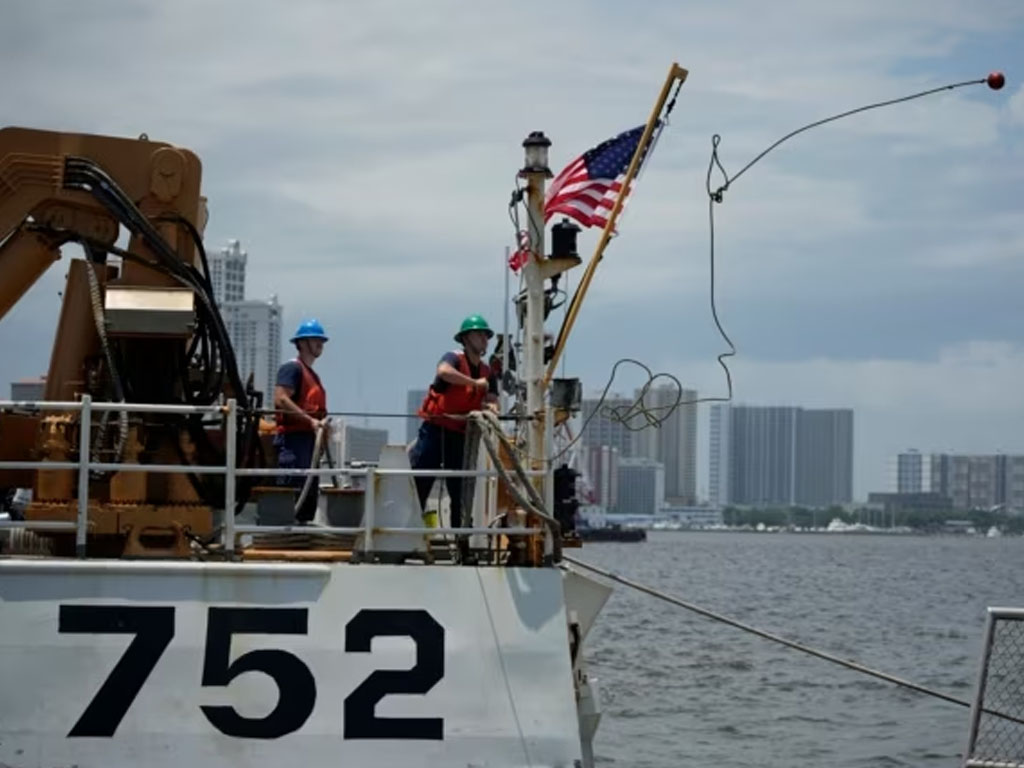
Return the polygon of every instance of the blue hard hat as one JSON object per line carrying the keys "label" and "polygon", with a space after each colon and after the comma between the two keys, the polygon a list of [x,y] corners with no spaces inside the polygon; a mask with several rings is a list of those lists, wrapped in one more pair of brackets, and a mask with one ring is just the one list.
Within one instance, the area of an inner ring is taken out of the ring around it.
{"label": "blue hard hat", "polygon": [[329,341],[323,327],[317,319],[309,319],[301,322],[296,332],[290,340],[293,343],[300,339],[307,338],[316,338],[325,341]]}

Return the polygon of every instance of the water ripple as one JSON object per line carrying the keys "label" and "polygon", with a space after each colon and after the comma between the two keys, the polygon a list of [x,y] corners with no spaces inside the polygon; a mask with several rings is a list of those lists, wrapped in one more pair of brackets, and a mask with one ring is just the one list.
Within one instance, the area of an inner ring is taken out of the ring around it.
{"label": "water ripple", "polygon": [[[598,765],[631,768],[695,766],[789,768],[881,768],[928,765],[937,768],[957,768],[968,727],[967,710],[835,666],[694,615],[618,586],[591,634],[585,652],[600,683],[605,711],[595,743]],[[586,546],[579,556],[737,619],[882,670],[968,699],[972,696],[987,605],[1019,604],[1024,593],[1024,538],[998,539],[653,533],[645,543]]]}

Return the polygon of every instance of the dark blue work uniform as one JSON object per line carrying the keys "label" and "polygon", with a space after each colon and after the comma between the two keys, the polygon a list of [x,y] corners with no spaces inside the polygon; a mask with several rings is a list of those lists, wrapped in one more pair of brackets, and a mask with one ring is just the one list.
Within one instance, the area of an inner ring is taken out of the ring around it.
{"label": "dark blue work uniform", "polygon": [[[465,442],[465,433],[448,429],[428,421],[423,421],[419,429],[417,440],[410,452],[410,462],[413,469],[441,469],[458,470],[463,469]],[[462,527],[462,500],[463,478],[448,477],[446,483],[450,499],[451,527]],[[436,478],[428,476],[417,476],[415,480],[421,508],[424,509]],[[445,354],[440,360],[459,370],[459,353],[452,351]],[[445,393],[451,385],[437,375],[431,387],[438,393]],[[497,377],[492,373],[489,377],[489,393],[498,395]],[[480,378],[480,365],[474,365],[467,359],[471,378]]]}
{"label": "dark blue work uniform", "polygon": [[[316,433],[311,430],[297,430],[276,434],[272,442],[277,452],[277,467],[288,469],[308,469],[312,465]],[[278,371],[276,384],[292,391],[292,400],[299,403],[302,398],[302,370],[298,361],[292,360],[283,364]],[[313,477],[310,489],[302,506],[298,511],[296,517],[298,521],[307,522],[312,520],[316,511],[319,492],[319,478]],[[280,476],[276,477],[277,485],[294,487],[301,489],[307,480],[305,476]]]}

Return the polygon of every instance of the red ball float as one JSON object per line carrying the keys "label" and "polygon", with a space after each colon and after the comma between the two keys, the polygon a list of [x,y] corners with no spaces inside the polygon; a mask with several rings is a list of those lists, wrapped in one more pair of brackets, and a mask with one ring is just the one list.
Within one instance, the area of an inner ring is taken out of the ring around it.
{"label": "red ball float", "polygon": [[987,77],[987,83],[990,88],[994,90],[999,90],[1005,85],[1005,78],[1003,72],[991,72]]}

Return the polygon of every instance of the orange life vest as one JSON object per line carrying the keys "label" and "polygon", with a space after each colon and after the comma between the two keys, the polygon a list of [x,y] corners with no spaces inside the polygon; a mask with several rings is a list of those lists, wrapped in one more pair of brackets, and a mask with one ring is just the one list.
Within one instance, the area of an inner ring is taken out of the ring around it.
{"label": "orange life vest", "polygon": [[[293,393],[292,399],[300,408],[315,419],[323,419],[327,414],[326,392],[317,374],[300,359],[296,359],[299,365],[301,373],[301,380],[298,393]],[[277,430],[279,434],[288,432],[313,431],[308,423],[292,414],[281,412],[276,413]]]}
{"label": "orange life vest", "polygon": [[[466,420],[449,418],[445,415],[463,415],[481,409],[488,391],[481,392],[474,386],[463,386],[450,383],[444,392],[437,392],[432,383],[418,412],[419,417],[452,431],[462,432],[466,431]],[[457,352],[458,362],[457,370],[465,376],[472,378],[467,357],[464,352]],[[487,365],[481,361],[478,378],[489,378],[490,371]]]}

